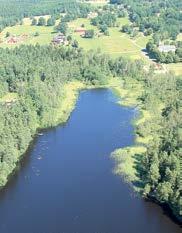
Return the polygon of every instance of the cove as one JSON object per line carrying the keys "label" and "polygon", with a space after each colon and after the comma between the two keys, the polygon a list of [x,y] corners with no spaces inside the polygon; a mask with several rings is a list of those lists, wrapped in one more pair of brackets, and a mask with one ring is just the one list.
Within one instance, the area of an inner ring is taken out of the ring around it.
{"label": "cove", "polygon": [[31,148],[21,163],[21,167],[5,188],[0,193],[0,233],[123,233],[177,233],[181,232],[180,227],[173,222],[169,217],[165,215],[160,207],[152,203],[145,201],[134,194],[130,187],[123,182],[121,177],[114,175],[113,170],[115,165],[110,155],[115,149],[132,145],[135,138],[133,127],[131,123],[135,113],[134,109],[120,106],[116,103],[117,99],[109,89],[96,89],[81,92],[76,107],[69,120],[66,124],[46,131],[36,139]]}

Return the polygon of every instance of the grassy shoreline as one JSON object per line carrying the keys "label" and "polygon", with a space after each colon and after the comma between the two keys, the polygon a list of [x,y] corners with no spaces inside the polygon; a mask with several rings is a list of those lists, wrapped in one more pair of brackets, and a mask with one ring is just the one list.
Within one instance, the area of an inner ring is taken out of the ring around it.
{"label": "grassy shoreline", "polygon": [[[137,174],[137,170],[136,167],[141,157],[146,151],[146,146],[145,146],[150,138],[146,137],[139,137],[141,136],[135,134],[135,144],[129,147],[121,148],[116,149],[111,155],[111,157],[115,160],[115,164],[114,173],[122,177],[126,183],[131,184],[135,191],[139,192],[141,191],[141,187],[135,186],[132,184],[137,184],[142,183]],[[133,122],[135,128],[137,127],[136,126],[147,121],[148,117],[150,117],[150,113],[142,108],[142,104],[138,99],[138,98],[143,90],[143,88],[140,83],[133,83],[135,84],[129,87],[124,87],[124,85],[118,85],[112,88],[114,92],[120,99],[118,103],[123,106],[134,107],[136,107],[140,115],[136,117]]]}
{"label": "grassy shoreline", "polygon": [[[140,163],[147,149],[147,146],[154,137],[153,135],[148,135],[142,136],[136,133],[136,128],[141,125],[145,123],[154,117],[152,113],[144,107],[142,102],[139,99],[144,89],[140,82],[134,81],[134,84],[129,78],[124,85],[118,85],[112,89],[120,99],[119,104],[123,106],[131,107],[135,107],[138,111],[138,115],[132,122],[134,126],[135,130],[135,140],[134,145],[127,147],[123,148],[119,148],[112,152],[111,157],[115,160],[115,164],[114,173],[120,176],[127,183],[131,185],[136,192],[141,193],[144,187],[139,173],[140,167]],[[158,111],[161,112],[161,106],[159,106]]]}
{"label": "grassy shoreline", "polygon": [[32,139],[29,142],[24,152],[22,153],[17,155],[16,162],[15,160],[13,164],[9,170],[4,170],[3,175],[3,180],[1,181],[2,185],[1,185],[0,189],[4,188],[10,179],[16,171],[21,160],[25,155],[28,150],[34,139],[38,133],[45,129],[54,127],[60,124],[65,124],[68,120],[70,116],[76,105],[79,94],[80,91],[85,89],[104,88],[110,88],[109,85],[111,84],[101,85],[94,85],[86,84],[86,83],[75,80],[70,82],[63,85],[63,94],[64,92],[63,98],[61,101],[58,98],[58,103],[60,102],[60,107],[55,110],[55,111],[50,118],[51,119],[49,123],[46,122],[42,124],[40,123],[36,125],[35,133],[32,135]]}

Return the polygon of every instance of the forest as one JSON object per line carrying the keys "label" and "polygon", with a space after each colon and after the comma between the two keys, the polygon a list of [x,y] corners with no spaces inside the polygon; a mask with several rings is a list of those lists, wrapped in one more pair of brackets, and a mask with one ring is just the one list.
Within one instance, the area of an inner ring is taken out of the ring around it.
{"label": "forest", "polygon": [[88,4],[81,4],[79,3],[75,0],[68,1],[64,0],[61,1],[57,0],[52,1],[46,0],[23,0],[25,1],[12,0],[8,1],[4,0],[0,0],[0,32],[6,27],[15,25],[18,23],[22,23],[23,18],[28,17],[47,15],[51,15],[55,17],[60,17],[60,13],[65,13],[70,16],[73,20],[74,19],[78,17],[85,17],[88,13]]}
{"label": "forest", "polygon": [[[20,158],[26,151],[30,143],[39,129],[50,127],[55,124],[54,117],[65,96],[63,85],[77,79],[87,85],[97,86],[107,84],[108,79],[118,78],[127,84],[130,80],[134,80],[143,86],[137,104],[143,109],[152,112],[152,118],[136,127],[136,133],[142,137],[152,134],[153,138],[145,145],[147,149],[137,170],[140,175],[143,196],[153,198],[159,202],[167,204],[178,217],[181,209],[181,195],[180,164],[182,153],[182,79],[172,73],[162,74],[156,74],[152,66],[149,70],[143,69],[145,64],[140,60],[132,61],[121,57],[114,59],[98,51],[85,51],[77,46],[73,47],[56,46],[50,45],[42,46],[38,45],[21,45],[12,49],[0,49],[0,99],[6,96],[14,96],[13,101],[7,102],[0,101],[0,186],[4,186],[7,182],[9,176],[15,168]],[[182,8],[182,3],[176,0],[172,1],[168,0],[164,2],[159,0],[157,2],[128,0],[111,0],[111,4],[123,4],[128,10],[131,21],[143,31],[151,29],[155,36],[174,40],[181,30],[182,13],[178,10]],[[6,1],[0,0],[0,24],[1,30],[7,26],[13,25],[21,21],[24,17],[48,14],[55,15],[59,13],[67,13],[62,20],[66,22],[76,17],[85,16],[90,12],[88,6],[74,1],[65,2],[40,0],[26,0],[22,2],[15,0]],[[105,21],[103,32],[115,23],[115,17],[107,12],[98,16],[92,23],[99,27],[103,27],[102,20]],[[13,6],[16,2],[16,12]],[[162,106],[159,111],[158,105]]]}

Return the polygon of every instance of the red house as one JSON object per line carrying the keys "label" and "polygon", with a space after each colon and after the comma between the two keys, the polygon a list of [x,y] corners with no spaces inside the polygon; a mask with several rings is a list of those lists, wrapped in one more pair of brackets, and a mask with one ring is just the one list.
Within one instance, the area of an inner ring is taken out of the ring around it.
{"label": "red house", "polygon": [[74,33],[75,32],[81,35],[85,35],[86,29],[82,28],[79,28],[75,29]]}

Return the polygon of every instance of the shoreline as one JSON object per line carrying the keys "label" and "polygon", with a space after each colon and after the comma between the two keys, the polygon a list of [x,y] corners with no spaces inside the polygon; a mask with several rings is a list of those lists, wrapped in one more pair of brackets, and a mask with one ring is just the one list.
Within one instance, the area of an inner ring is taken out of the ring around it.
{"label": "shoreline", "polygon": [[[38,135],[44,130],[58,126],[66,123],[74,110],[75,109],[79,94],[80,91],[84,90],[102,88],[107,88],[111,90],[119,99],[117,103],[122,106],[131,107],[136,107],[139,113],[138,116],[134,119],[132,123],[135,129],[135,142],[133,146],[122,148],[117,149],[111,153],[111,157],[115,160],[115,164],[114,173],[118,175],[123,178],[125,183],[131,184],[133,190],[139,194],[146,200],[150,201],[159,205],[164,209],[164,204],[149,196],[147,197],[142,196],[141,192],[143,187],[141,186],[139,187],[135,186],[134,183],[139,183],[142,185],[142,181],[136,176],[137,170],[134,166],[138,159],[140,159],[135,157],[136,153],[141,156],[146,152],[146,146],[153,137],[142,137],[136,134],[136,128],[139,124],[144,123],[147,119],[151,117],[150,112],[142,108],[142,104],[136,99],[140,96],[138,94],[128,88],[124,88],[123,80],[116,78],[111,78],[113,79],[108,79],[108,83],[104,85],[89,85],[85,83],[75,80],[68,83],[64,84],[64,91],[65,95],[62,101],[60,108],[56,109],[56,114],[54,120],[51,125],[40,127],[40,126],[36,128],[36,131],[23,154],[19,155],[16,162],[11,171],[7,174],[6,179],[3,186],[0,187],[0,190],[4,189],[8,183],[17,171],[18,170],[18,166],[21,161],[25,156],[27,152]],[[180,224],[181,220],[180,216],[176,215],[169,205],[165,203],[165,208],[168,207],[168,211],[169,217],[175,221]]]}
{"label": "shoreline", "polygon": [[[46,130],[50,128],[56,127],[59,125],[65,124],[69,119],[73,110],[75,109],[80,90],[94,89],[99,88],[110,88],[108,84],[104,85],[92,85],[79,81],[75,80],[68,83],[65,83],[63,87],[64,89],[64,96],[61,102],[60,107],[56,109],[55,115],[50,124],[37,124],[35,128],[35,131],[24,152],[18,155],[15,162],[14,163],[11,168],[8,172],[6,171],[5,177],[3,181],[3,185],[0,186],[0,191],[5,188],[8,183],[11,179],[11,177],[15,174],[18,169],[19,164],[24,157],[34,141],[39,134],[40,133],[44,130]],[[60,101],[59,99],[58,102]]]}
{"label": "shoreline", "polygon": [[[123,148],[119,148],[112,152],[111,155],[115,162],[114,173],[122,178],[125,183],[131,185],[132,189],[141,196],[144,200],[149,201],[160,206],[164,210],[165,214],[171,218],[174,222],[181,226],[182,226],[182,217],[167,203],[162,203],[154,197],[149,195],[145,197],[142,193],[143,187],[142,188],[143,182],[137,175],[138,172],[136,168],[136,164],[141,161],[140,160],[146,151],[147,150],[147,146],[152,139],[153,141],[153,135],[145,136],[144,137],[140,136],[136,133],[136,127],[141,124],[146,122],[149,119],[153,117],[151,113],[144,108],[143,107],[142,103],[137,100],[138,96],[134,94],[127,95],[127,91],[128,92],[136,93],[134,92],[136,91],[125,88],[119,88],[118,86],[113,90],[121,100],[119,102],[120,105],[128,107],[136,107],[139,113],[133,121],[132,124],[134,125],[135,133],[135,141],[133,146]],[[161,112],[163,107],[162,102],[157,111]],[[142,86],[137,87],[140,89]]]}

